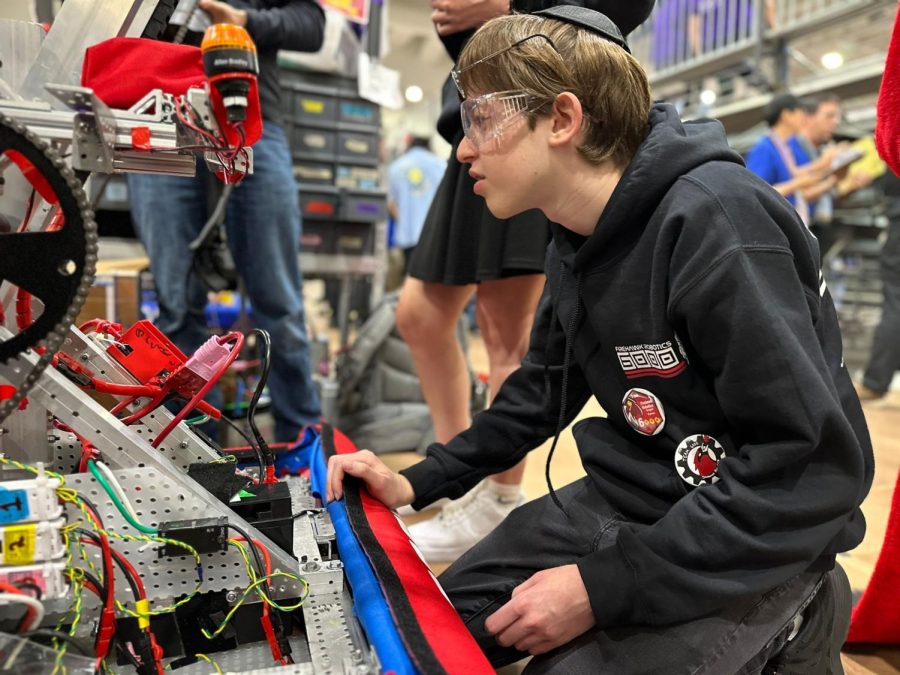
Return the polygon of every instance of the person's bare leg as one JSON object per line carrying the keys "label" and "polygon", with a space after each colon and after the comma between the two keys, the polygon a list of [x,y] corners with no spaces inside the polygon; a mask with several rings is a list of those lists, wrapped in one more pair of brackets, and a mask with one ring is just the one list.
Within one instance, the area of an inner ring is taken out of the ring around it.
{"label": "person's bare leg", "polygon": [[471,384],[465,358],[456,333],[458,320],[475,289],[474,285],[455,286],[421,281],[407,276],[399,299],[396,318],[398,330],[410,348],[423,393],[432,417],[436,440],[444,444],[471,424],[470,410]]}
{"label": "person's bare leg", "polygon": [[[524,461],[515,467],[484,481],[461,498],[443,508],[436,518],[411,525],[409,532],[423,556],[431,563],[454,560],[489,533],[511,512],[525,501],[520,485],[524,468]],[[490,370],[489,383],[491,394],[495,395],[504,380],[519,364],[526,351],[535,308],[543,285],[543,275],[527,275],[502,280],[483,282],[478,287],[477,318],[488,354]],[[430,345],[433,350],[448,350],[446,343]],[[456,305],[461,312],[465,304],[464,300]],[[454,322],[459,313],[453,313]],[[466,397],[466,414],[469,405]]]}
{"label": "person's bare leg", "polygon": [[[536,307],[544,285],[545,277],[541,274],[530,274],[483,282],[479,286],[477,294],[476,317],[485,345],[489,361],[489,386],[491,398],[495,397],[505,379],[518,367],[527,350]],[[513,486],[521,484],[525,468],[525,459],[514,467],[491,477],[492,481]]]}

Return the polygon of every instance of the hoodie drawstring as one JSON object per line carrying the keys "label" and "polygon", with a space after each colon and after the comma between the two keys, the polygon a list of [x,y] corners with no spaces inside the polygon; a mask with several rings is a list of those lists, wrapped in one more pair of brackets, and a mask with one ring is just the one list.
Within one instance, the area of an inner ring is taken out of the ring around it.
{"label": "hoodie drawstring", "polygon": [[[545,477],[550,496],[554,503],[561,511],[566,512],[553,487],[550,472],[552,459],[561,433],[565,425],[567,402],[568,375],[573,336],[580,313],[580,291],[581,281],[580,277],[576,276],[576,290],[575,305],[565,333],[565,341],[560,399],[560,409],[554,438],[549,451],[545,467]],[[548,397],[552,399],[550,392],[550,382],[548,360],[545,357],[545,384]],[[554,304],[552,312],[551,327],[555,325],[556,309]],[[561,264],[561,288],[565,275],[565,269]],[[549,347],[549,338],[547,343]]]}

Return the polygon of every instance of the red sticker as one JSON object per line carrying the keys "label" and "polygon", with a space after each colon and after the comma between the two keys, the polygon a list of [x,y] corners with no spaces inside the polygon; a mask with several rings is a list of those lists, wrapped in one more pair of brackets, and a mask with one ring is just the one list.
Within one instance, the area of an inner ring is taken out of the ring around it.
{"label": "red sticker", "polygon": [[625,395],[622,402],[623,413],[628,424],[640,434],[650,436],[656,435],[661,432],[665,424],[665,415],[662,403],[655,395],[644,389],[632,388]]}

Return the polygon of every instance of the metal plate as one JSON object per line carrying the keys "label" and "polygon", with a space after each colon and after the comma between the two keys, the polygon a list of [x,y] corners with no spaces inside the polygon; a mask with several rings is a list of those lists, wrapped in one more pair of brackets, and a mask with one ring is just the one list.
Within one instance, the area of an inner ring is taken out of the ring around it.
{"label": "metal plate", "polygon": [[[113,472],[129,496],[143,523],[154,528],[161,522],[211,517],[205,503],[192,494],[184,494],[177,488],[168,484],[163,473],[153,468],[117,470]],[[125,555],[139,571],[144,582],[153,607],[169,604],[173,599],[194,589],[197,583],[197,577],[194,559],[188,555],[177,558],[158,558],[157,545],[114,540],[113,545]],[[203,591],[242,589],[249,584],[245,564],[237,551],[229,547],[228,551],[200,555],[204,568]],[[118,533],[136,535],[140,534],[123,519],[103,490],[90,474],[77,474],[67,477],[67,484],[87,496],[98,508],[106,528]],[[273,597],[299,597],[303,585],[283,577],[272,581]],[[123,583],[116,586],[117,599],[132,602],[129,586]],[[81,515],[69,507],[70,519],[77,519]],[[272,568],[288,572],[275,560]],[[97,553],[95,547],[88,552]]]}
{"label": "metal plate", "polygon": [[377,672],[372,656],[363,642],[362,632],[353,616],[349,592],[345,591],[341,593],[319,594],[303,607],[306,629],[309,636],[310,655],[315,673],[319,675],[361,675]]}

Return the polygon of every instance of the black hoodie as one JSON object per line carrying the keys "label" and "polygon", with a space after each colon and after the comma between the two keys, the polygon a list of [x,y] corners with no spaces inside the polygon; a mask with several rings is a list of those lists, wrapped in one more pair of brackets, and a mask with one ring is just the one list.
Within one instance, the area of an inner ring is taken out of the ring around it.
{"label": "black hoodie", "polygon": [[547,256],[547,281],[524,362],[507,380],[489,409],[475,417],[472,427],[445,445],[432,444],[423,462],[402,472],[412,483],[418,509],[443,496],[458,498],[486,476],[511,467],[574,417],[593,394],[609,416],[583,420],[573,430],[584,468],[601,495],[628,521],[619,531],[616,545],[577,560],[599,626],[678,623],[714,612],[737,600],[760,594],[804,571],[830,569],[836,553],[854,548],[862,539],[866,525],[859,507],[872,482],[873,460],[866,424],[841,355],[841,340],[834,307],[820,274],[818,246],[789,204],[766,184],[745,169],[715,120],[682,124],[672,106],[658,103],[651,111],[649,134],[626,170],[590,237],[584,238],[556,225]]}

